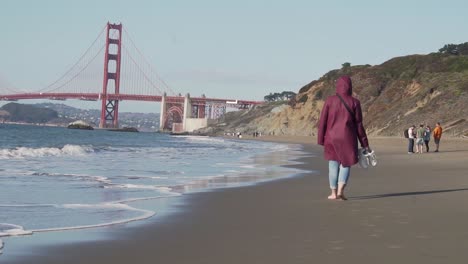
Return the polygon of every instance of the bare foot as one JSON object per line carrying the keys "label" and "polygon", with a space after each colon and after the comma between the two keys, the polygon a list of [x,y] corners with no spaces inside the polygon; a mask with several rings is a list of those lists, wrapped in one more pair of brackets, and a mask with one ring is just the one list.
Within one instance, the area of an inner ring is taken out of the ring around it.
{"label": "bare foot", "polygon": [[348,200],[344,195],[338,195],[336,198],[336,199],[345,201]]}
{"label": "bare foot", "polygon": [[333,195],[329,195],[328,198],[329,200],[333,200],[337,199],[337,196],[332,194]]}

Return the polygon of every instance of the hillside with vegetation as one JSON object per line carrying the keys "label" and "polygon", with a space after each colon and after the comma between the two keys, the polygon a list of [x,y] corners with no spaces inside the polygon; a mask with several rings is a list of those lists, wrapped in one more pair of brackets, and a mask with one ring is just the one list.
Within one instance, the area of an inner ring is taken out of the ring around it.
{"label": "hillside with vegetation", "polygon": [[344,63],[341,69],[332,70],[317,80],[311,82],[300,88],[296,96],[280,105],[276,102],[251,109],[228,114],[216,124],[201,132],[219,134],[225,132],[235,131],[247,134],[251,134],[256,131],[264,134],[287,135],[316,135],[317,124],[324,101],[329,96],[335,94],[335,80],[342,75],[349,75],[353,82],[353,94],[361,101],[365,126],[369,134],[373,136],[402,136],[403,130],[413,124],[427,123],[433,127],[436,122],[441,122],[446,135],[453,136],[468,135],[468,43],[458,45],[446,45],[436,53],[425,55],[415,55],[393,58],[379,65],[363,65],[353,66],[349,63]]}
{"label": "hillside with vegetation", "polygon": [[57,121],[59,117],[57,112],[53,110],[45,108],[36,107],[32,105],[28,105],[15,103],[8,103],[0,108],[2,112],[2,117],[3,121],[15,122],[28,123],[42,124],[49,123],[53,121]]}

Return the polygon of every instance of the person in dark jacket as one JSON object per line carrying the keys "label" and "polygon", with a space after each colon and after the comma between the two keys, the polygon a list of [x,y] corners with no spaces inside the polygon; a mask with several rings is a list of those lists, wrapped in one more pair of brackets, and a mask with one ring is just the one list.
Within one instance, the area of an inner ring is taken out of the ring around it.
{"label": "person in dark jacket", "polygon": [[[329,178],[331,194],[327,199],[333,199],[346,200],[344,192],[350,173],[350,167],[358,162],[358,140],[363,148],[371,152],[365,130],[362,123],[362,114],[360,101],[352,96],[352,83],[350,77],[346,76],[342,76],[336,82],[336,94],[327,98],[323,107],[318,127],[318,144],[324,146],[324,158],[329,161]],[[346,103],[349,109],[347,109],[344,103]]]}

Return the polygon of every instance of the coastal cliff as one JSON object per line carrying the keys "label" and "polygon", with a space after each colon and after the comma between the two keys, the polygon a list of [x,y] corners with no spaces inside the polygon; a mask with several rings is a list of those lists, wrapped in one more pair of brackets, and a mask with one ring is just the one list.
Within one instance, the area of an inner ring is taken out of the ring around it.
{"label": "coastal cliff", "polygon": [[198,132],[219,135],[228,132],[240,132],[244,134],[251,134],[258,132],[263,134],[307,136],[316,134],[318,121],[321,109],[327,97],[335,93],[335,80],[342,75],[349,75],[353,82],[353,94],[361,101],[364,119],[364,124],[369,135],[374,136],[402,136],[403,130],[413,124],[427,123],[432,126],[437,122],[441,122],[446,135],[453,136],[468,135],[468,55],[454,55],[442,53],[432,53],[427,55],[413,55],[394,58],[376,66],[366,65],[352,66],[346,62],[341,69],[332,70],[317,80],[313,81],[299,89],[297,96],[288,102],[278,103],[271,103],[255,107],[251,109],[228,113],[216,123]]}

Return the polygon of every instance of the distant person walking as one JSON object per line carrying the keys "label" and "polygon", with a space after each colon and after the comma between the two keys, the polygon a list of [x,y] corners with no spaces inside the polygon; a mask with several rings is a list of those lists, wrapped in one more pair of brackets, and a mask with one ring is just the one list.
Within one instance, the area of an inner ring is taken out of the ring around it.
{"label": "distant person walking", "polygon": [[352,83],[350,77],[346,76],[341,76],[336,83],[336,94],[327,98],[321,112],[321,116],[318,126],[318,144],[324,146],[324,158],[329,161],[329,181],[331,192],[327,199],[347,200],[344,194],[344,191],[349,179],[350,171],[350,167],[358,162],[358,139],[362,147],[371,152],[365,130],[362,123],[362,114],[360,101],[352,96]]}
{"label": "distant person walking", "polygon": [[433,152],[439,152],[439,147],[440,141],[442,134],[442,128],[440,124],[440,122],[437,122],[436,126],[433,131],[433,135],[434,141],[436,145],[436,150]]}
{"label": "distant person walking", "polygon": [[416,132],[416,153],[422,154],[423,152],[424,139],[425,129],[423,124],[420,124],[420,125]]}
{"label": "distant person walking", "polygon": [[428,124],[425,129],[424,137],[424,141],[426,148],[426,152],[429,152],[429,144],[432,131],[431,132],[431,128]]}
{"label": "distant person walking", "polygon": [[414,147],[415,131],[415,125],[412,125],[408,130],[408,154],[413,154],[414,152]]}

